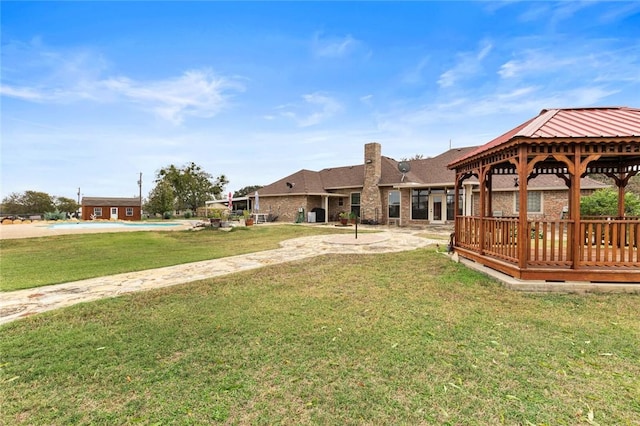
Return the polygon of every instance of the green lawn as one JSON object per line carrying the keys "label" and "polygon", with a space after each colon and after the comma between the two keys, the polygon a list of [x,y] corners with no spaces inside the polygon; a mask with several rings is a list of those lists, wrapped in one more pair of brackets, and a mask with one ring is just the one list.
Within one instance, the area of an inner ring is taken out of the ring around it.
{"label": "green lawn", "polygon": [[278,248],[279,242],[288,239],[311,235],[340,232],[329,228],[288,225],[276,226],[235,227],[231,233],[210,228],[198,231],[159,231],[123,232],[67,235],[39,238],[0,240],[0,291],[9,291],[120,273],[143,270]]}
{"label": "green lawn", "polygon": [[430,248],[401,253],[366,255],[330,255],[165,289],[101,300],[27,318],[0,327],[0,424],[320,424],[577,425],[638,425],[640,410],[640,297],[632,295],[533,295],[508,291],[484,276],[452,262]]}

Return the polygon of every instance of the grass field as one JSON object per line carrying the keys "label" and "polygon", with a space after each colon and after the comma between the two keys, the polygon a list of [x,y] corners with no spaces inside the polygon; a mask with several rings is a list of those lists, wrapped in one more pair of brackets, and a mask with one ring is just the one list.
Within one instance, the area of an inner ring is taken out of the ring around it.
{"label": "grass field", "polygon": [[367,255],[330,255],[165,289],[83,304],[31,317],[0,327],[0,424],[301,424],[596,425],[639,425],[640,413],[640,297],[631,295],[533,295],[508,291],[484,276],[456,264],[429,248],[402,253]]}
{"label": "grass field", "polygon": [[330,228],[285,225],[279,226],[235,227],[231,233],[209,228],[200,231],[138,232],[125,232],[67,235],[39,238],[0,240],[0,291],[9,291],[120,273],[143,270],[278,248],[279,242],[288,239],[312,235],[341,232]]}

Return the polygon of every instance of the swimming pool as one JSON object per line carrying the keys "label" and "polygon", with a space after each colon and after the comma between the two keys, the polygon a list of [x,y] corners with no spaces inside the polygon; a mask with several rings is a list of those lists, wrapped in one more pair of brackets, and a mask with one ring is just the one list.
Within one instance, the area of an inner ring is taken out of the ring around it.
{"label": "swimming pool", "polygon": [[182,225],[179,223],[172,222],[162,223],[138,223],[116,222],[76,222],[72,223],[62,223],[49,225],[48,228],[53,229],[97,229],[120,228],[163,228]]}

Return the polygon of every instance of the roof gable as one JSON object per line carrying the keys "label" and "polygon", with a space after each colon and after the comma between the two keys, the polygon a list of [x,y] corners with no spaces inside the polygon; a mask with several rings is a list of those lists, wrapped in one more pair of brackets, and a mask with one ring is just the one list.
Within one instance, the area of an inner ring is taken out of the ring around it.
{"label": "roof gable", "polygon": [[140,207],[140,199],[136,197],[127,198],[115,197],[83,197],[81,203],[83,205],[95,206],[110,207],[122,206],[131,207]]}

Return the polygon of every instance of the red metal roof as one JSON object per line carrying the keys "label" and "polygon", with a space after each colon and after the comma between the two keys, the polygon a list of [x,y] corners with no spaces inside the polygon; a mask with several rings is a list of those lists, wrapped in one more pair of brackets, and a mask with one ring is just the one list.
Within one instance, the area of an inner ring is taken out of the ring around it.
{"label": "red metal roof", "polygon": [[594,107],[590,108],[575,108],[542,110],[540,114],[487,143],[476,150],[458,159],[450,164],[455,164],[506,143],[517,137],[535,138],[582,138],[589,137],[593,138],[608,137],[635,137],[640,136],[640,109],[625,107]]}

